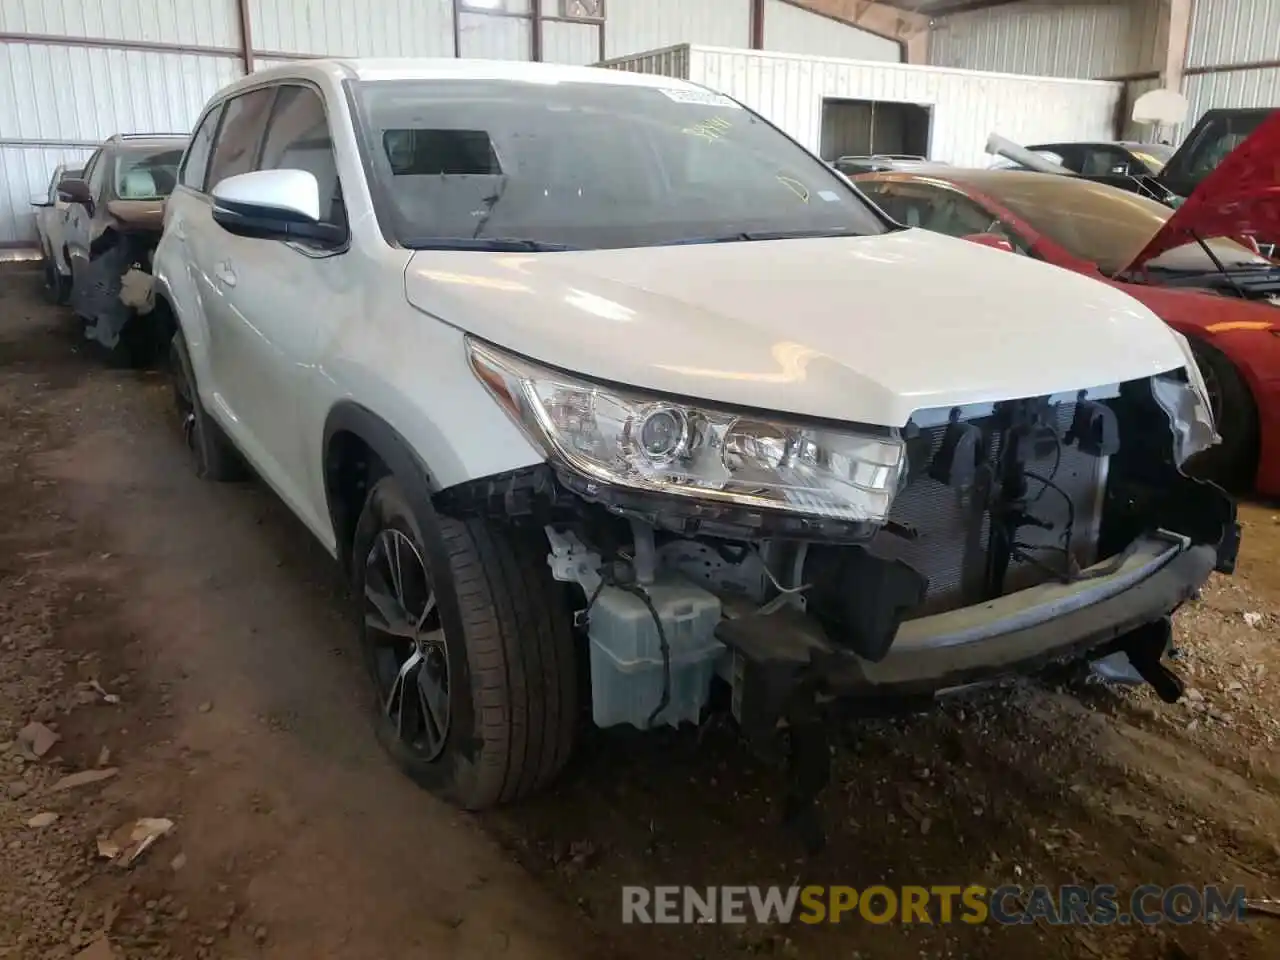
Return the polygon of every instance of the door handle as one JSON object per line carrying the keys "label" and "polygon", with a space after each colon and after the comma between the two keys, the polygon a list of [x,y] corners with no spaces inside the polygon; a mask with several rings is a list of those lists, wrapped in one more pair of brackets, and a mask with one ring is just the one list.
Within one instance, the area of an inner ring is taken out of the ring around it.
{"label": "door handle", "polygon": [[220,282],[228,287],[235,287],[237,282],[237,277],[230,264],[224,261],[216,266],[215,275]]}

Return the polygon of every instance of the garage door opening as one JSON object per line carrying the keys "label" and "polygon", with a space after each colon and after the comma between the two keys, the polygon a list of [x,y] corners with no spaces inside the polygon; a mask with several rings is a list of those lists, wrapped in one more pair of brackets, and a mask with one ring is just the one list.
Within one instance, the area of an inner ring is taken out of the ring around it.
{"label": "garage door opening", "polygon": [[928,106],[897,102],[865,100],[825,99],[823,103],[823,119],[820,149],[823,160],[833,161],[843,156],[900,155],[928,157],[931,129],[931,110]]}

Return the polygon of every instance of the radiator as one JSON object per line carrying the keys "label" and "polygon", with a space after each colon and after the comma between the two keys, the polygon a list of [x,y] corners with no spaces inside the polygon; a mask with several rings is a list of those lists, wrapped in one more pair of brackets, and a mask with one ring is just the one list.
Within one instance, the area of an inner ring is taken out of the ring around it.
{"label": "radiator", "polygon": [[[990,541],[990,517],[957,491],[921,473],[910,481],[891,506],[890,520],[917,533],[911,540],[887,531],[880,532],[869,546],[872,553],[885,558],[902,560],[929,579],[926,601],[910,615],[920,617],[981,601]],[[1081,567],[1095,562],[1107,468],[1106,460],[1092,457],[1064,444],[1055,470],[1055,454],[1026,464],[1027,471],[1052,479],[1072,501],[1075,517],[1069,545],[1062,542],[1069,514],[1063,495],[1029,477],[1028,488],[1034,502],[1030,513],[1055,525],[1051,530],[1023,526],[1016,541],[1027,546],[1065,545]],[[1052,579],[1052,575],[1031,562],[1013,560],[1006,579],[1007,590],[1021,589]],[[1059,436],[1064,438],[1071,425],[1075,404],[1062,402],[1056,409]],[[1037,550],[1032,553],[1057,570],[1065,563],[1060,551]],[[941,447],[945,425],[924,431],[931,443],[931,457]],[[987,451],[989,462],[996,462],[999,440],[993,438]]]}

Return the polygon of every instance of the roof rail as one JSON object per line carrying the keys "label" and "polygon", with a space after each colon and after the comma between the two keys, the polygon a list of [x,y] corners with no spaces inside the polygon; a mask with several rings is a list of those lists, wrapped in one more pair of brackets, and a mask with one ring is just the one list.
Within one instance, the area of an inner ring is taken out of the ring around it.
{"label": "roof rail", "polygon": [[125,134],[119,133],[109,136],[105,142],[121,142],[127,140],[165,138],[171,137],[176,138],[190,138],[190,133],[154,132],[156,133],[129,133]]}

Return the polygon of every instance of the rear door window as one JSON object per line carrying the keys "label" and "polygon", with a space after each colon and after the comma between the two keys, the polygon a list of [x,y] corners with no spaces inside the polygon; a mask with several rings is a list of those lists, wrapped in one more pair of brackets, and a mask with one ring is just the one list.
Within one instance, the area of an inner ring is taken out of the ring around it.
{"label": "rear door window", "polygon": [[276,92],[275,86],[251,91],[229,100],[224,109],[224,114],[213,148],[205,183],[209,190],[229,177],[252,171],[256,164],[263,134]]}
{"label": "rear door window", "polygon": [[180,174],[181,184],[198,192],[203,192],[214,140],[223,110],[223,105],[219,104],[209,111],[194,134],[185,156]]}

